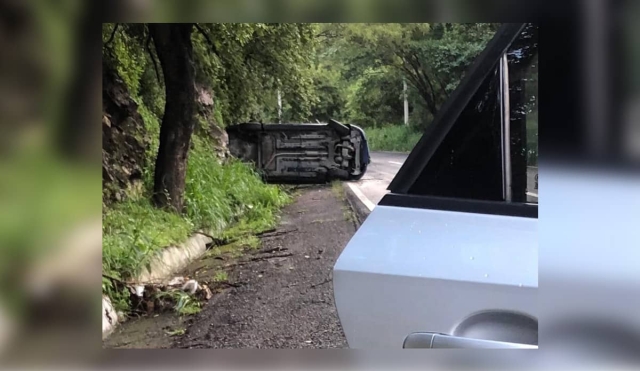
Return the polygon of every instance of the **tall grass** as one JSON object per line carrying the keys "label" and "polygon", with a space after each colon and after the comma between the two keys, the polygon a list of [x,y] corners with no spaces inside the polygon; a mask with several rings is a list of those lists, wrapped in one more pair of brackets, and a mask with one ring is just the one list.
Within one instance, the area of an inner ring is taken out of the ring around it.
{"label": "tall grass", "polygon": [[208,141],[195,136],[194,141],[194,148],[189,159],[185,197],[188,218],[197,226],[203,227],[216,231],[221,231],[233,224],[243,224],[255,231],[270,228],[275,221],[275,212],[287,203],[290,197],[278,186],[264,184],[255,170],[249,165],[234,159],[223,165],[219,165],[212,146]]}
{"label": "tall grass", "polygon": [[129,295],[125,288],[115,286],[111,278],[125,281],[133,277],[150,262],[155,252],[163,247],[178,244],[188,237],[194,226],[190,220],[179,215],[158,209],[152,206],[146,197],[137,197],[115,205],[103,211],[103,247],[102,264],[103,274],[110,278],[103,278],[102,287],[103,292],[109,296],[117,310],[126,311],[129,306]]}
{"label": "tall grass", "polygon": [[[280,187],[265,184],[251,166],[235,160],[220,164],[213,150],[213,145],[206,139],[193,137],[194,144],[190,152],[188,163],[185,196],[186,212],[182,215],[157,209],[151,205],[149,192],[113,206],[103,211],[103,272],[110,277],[125,280],[135,277],[150,261],[156,252],[164,247],[182,242],[195,230],[202,229],[226,238],[238,235],[262,231],[275,225],[277,211],[289,201],[289,197]],[[128,306],[128,294],[117,290],[109,279],[104,279],[103,284],[103,291],[112,298],[116,307],[120,310],[126,310]],[[151,189],[151,184],[147,184],[146,189]]]}
{"label": "tall grass", "polygon": [[419,140],[422,134],[408,126],[402,125],[390,125],[377,128],[369,128],[365,129],[370,150],[377,151],[385,151],[410,152]]}

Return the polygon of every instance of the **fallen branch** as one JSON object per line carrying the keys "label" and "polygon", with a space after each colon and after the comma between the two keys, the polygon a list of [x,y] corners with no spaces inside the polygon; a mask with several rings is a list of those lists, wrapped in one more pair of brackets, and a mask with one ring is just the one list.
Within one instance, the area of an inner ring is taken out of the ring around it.
{"label": "fallen branch", "polygon": [[284,257],[288,257],[293,255],[293,253],[285,253],[281,254],[277,254],[266,256],[260,256],[248,259],[247,259],[233,263],[227,264],[222,267],[227,268],[238,266],[241,266],[251,262],[258,261],[262,261],[271,259],[276,258]]}
{"label": "fallen branch", "polygon": [[210,348],[211,346],[211,344],[199,343],[196,343],[192,344],[188,344],[182,345],[175,347],[168,347],[166,348],[188,349],[192,349],[195,347],[201,347]]}
{"label": "fallen branch", "polygon": [[229,268],[238,266],[242,266],[246,264],[246,262],[236,262],[234,263],[230,263],[223,266],[223,268]]}
{"label": "fallen branch", "polygon": [[258,237],[267,238],[273,237],[290,233],[290,232],[294,232],[298,230],[298,228],[293,228],[293,229],[278,231],[267,232],[257,235]]}
{"label": "fallen branch", "polygon": [[224,282],[219,285],[223,286],[227,286],[237,288],[241,287],[247,284],[246,282],[238,282],[234,283],[228,282]]}
{"label": "fallen branch", "polygon": [[321,282],[317,284],[311,285],[310,288],[314,288],[325,284],[331,282],[331,281],[330,277],[329,279],[325,279],[327,280]]}
{"label": "fallen branch", "polygon": [[260,261],[267,260],[275,258],[284,257],[288,257],[293,255],[293,253],[284,253],[282,254],[276,254],[268,256],[257,257],[249,259],[244,261],[245,263],[251,261]]}
{"label": "fallen branch", "polygon": [[258,236],[262,236],[276,231],[276,229],[274,228],[266,230],[265,230],[255,235]]}
{"label": "fallen branch", "polygon": [[266,254],[276,252],[284,251],[288,251],[288,248],[278,247],[274,248],[272,248],[260,250],[255,253],[255,255],[262,254]]}
{"label": "fallen branch", "polygon": [[211,235],[201,231],[196,231],[195,233],[203,235],[206,237],[210,238],[212,240],[212,244],[216,246],[221,246],[229,244],[234,242],[238,240],[230,240],[217,238]]}

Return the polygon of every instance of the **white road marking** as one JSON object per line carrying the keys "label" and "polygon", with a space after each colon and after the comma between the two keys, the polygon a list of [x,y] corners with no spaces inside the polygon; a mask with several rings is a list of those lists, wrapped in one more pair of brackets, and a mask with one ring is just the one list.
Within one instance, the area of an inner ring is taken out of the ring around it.
{"label": "white road marking", "polygon": [[388,161],[389,163],[399,165],[403,165],[403,163],[394,161]]}
{"label": "white road marking", "polygon": [[368,199],[360,190],[357,186],[351,183],[347,183],[353,192],[360,200],[369,210],[370,211],[372,211],[375,206],[375,204]]}

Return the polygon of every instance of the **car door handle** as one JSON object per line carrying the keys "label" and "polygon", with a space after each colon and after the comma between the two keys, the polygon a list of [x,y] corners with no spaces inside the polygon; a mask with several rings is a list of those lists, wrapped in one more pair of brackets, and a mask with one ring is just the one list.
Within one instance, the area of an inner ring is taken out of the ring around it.
{"label": "car door handle", "polygon": [[537,345],[522,344],[487,340],[452,336],[436,333],[412,333],[406,337],[402,347],[405,349],[448,349],[454,348],[461,349],[538,349]]}

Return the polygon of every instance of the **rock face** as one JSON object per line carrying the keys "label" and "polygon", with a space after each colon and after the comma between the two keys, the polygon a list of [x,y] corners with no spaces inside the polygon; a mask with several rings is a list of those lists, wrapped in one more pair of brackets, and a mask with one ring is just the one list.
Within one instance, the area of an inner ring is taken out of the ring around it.
{"label": "rock face", "polygon": [[[143,188],[143,170],[153,171],[153,159],[149,159],[147,155],[151,142],[151,138],[146,130],[144,121],[138,110],[138,106],[131,96],[125,83],[107,63],[103,63],[103,106],[102,127],[103,203],[108,204],[123,200],[131,193],[141,192]],[[213,145],[212,150],[222,162],[230,156],[228,148],[228,135],[215,120],[215,106],[214,99],[210,91],[203,87],[197,85],[197,119],[198,123],[195,135],[210,138]]]}
{"label": "rock face", "polygon": [[143,120],[138,111],[138,106],[132,99],[125,84],[119,76],[103,62],[103,115],[102,119],[103,179],[103,202],[107,204],[124,199],[126,194],[131,188],[142,187],[143,170],[147,165],[146,152],[149,146],[150,141],[146,134]]}
{"label": "rock face", "polygon": [[201,86],[196,86],[197,94],[198,111],[199,124],[197,128],[197,135],[208,137],[212,140],[214,147],[213,149],[222,162],[230,156],[228,146],[229,139],[225,130],[221,129],[222,123],[216,121],[214,113],[215,111],[215,103],[211,92]]}

